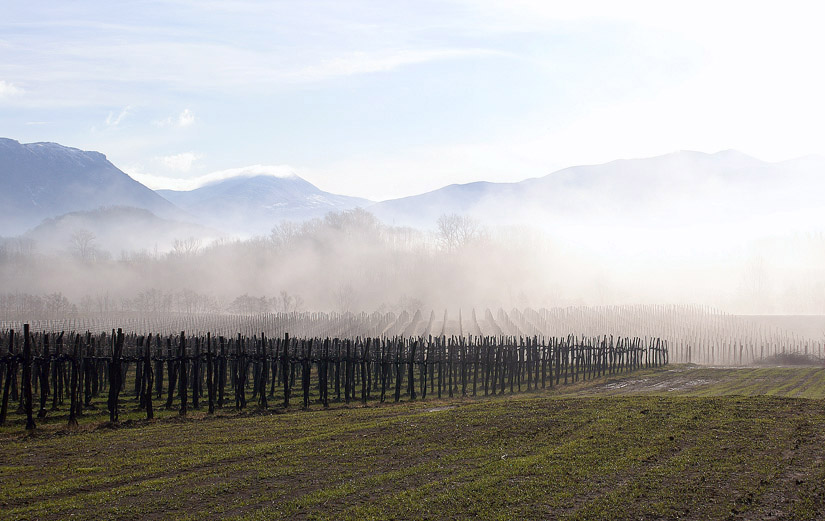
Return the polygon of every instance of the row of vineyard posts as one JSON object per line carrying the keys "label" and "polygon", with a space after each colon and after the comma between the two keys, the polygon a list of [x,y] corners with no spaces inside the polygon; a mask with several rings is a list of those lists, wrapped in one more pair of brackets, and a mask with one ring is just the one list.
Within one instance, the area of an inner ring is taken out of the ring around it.
{"label": "row of vineyard posts", "polygon": [[35,416],[45,418],[49,410],[57,411],[68,401],[69,425],[77,425],[77,418],[94,405],[93,399],[106,392],[110,422],[117,422],[122,405],[121,394],[132,392],[138,409],[153,419],[156,399],[168,409],[177,408],[181,417],[206,403],[208,414],[227,406],[243,409],[251,403],[265,409],[278,398],[283,407],[289,407],[297,388],[306,409],[314,402],[328,407],[331,399],[340,402],[379,400],[426,399],[428,395],[445,396],[492,395],[536,390],[641,368],[657,367],[668,364],[668,345],[658,338],[589,338],[459,337],[335,339],[246,336],[212,338],[211,334],[188,337],[185,332],[170,336],[125,334],[119,329],[110,334],[30,332],[26,323],[22,335],[12,330],[1,333],[0,362],[0,425],[5,424],[10,403],[17,404],[17,413],[26,415],[26,429],[35,429]]}

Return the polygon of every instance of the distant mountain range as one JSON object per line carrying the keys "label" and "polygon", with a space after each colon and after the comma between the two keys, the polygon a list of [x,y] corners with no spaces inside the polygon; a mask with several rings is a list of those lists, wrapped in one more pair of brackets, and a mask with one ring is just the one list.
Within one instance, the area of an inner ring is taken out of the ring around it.
{"label": "distant mountain range", "polygon": [[629,225],[660,225],[687,226],[699,223],[738,220],[774,213],[798,212],[803,209],[818,214],[823,209],[821,188],[825,188],[825,158],[813,157],[776,163],[767,163],[735,151],[730,150],[713,154],[685,151],[644,159],[619,160],[599,165],[570,167],[541,177],[514,183],[479,182],[448,186],[428,193],[377,203],[368,209],[384,221],[402,225],[432,227],[440,215],[451,212],[471,215],[484,222],[495,223],[549,222],[554,226],[561,224],[594,225],[623,223]]}
{"label": "distant mountain range", "polygon": [[323,216],[329,212],[363,207],[388,224],[434,229],[438,216],[449,213],[468,214],[487,224],[529,223],[552,229],[613,226],[714,226],[731,221],[769,220],[815,223],[825,222],[825,205],[821,203],[825,187],[825,159],[813,157],[770,164],[731,150],[712,154],[685,151],[644,159],[619,160],[603,164],[568,168],[540,177],[513,183],[480,182],[446,186],[432,192],[375,203],[368,200],[328,193],[297,176],[260,175],[256,170],[240,170],[236,176],[189,191],[150,190],[114,166],[101,154],[49,143],[22,144],[10,139],[0,139],[0,235],[8,236],[26,233],[40,241],[56,241],[75,227],[92,228],[103,242],[113,241],[130,247],[134,241],[122,240],[130,234],[148,250],[179,236],[213,237],[221,234],[246,236],[268,233],[281,219],[298,221]]}
{"label": "distant mountain range", "polygon": [[172,217],[177,209],[165,199],[124,173],[107,160],[105,155],[95,152],[88,152],[52,143],[40,143],[22,144],[10,139],[0,138],[0,228],[0,235],[17,235],[40,223],[43,219],[59,216],[69,212],[93,209],[111,205],[131,206],[146,209],[161,217]]}
{"label": "distant mountain range", "polygon": [[368,206],[371,202],[367,200],[324,192],[305,180],[295,175],[280,177],[268,175],[256,175],[252,172],[240,171],[238,176],[214,183],[189,191],[158,190],[157,193],[187,212],[197,217],[200,222],[232,232],[246,234],[268,234],[276,223],[283,220],[301,221],[322,216],[332,211],[339,211]]}

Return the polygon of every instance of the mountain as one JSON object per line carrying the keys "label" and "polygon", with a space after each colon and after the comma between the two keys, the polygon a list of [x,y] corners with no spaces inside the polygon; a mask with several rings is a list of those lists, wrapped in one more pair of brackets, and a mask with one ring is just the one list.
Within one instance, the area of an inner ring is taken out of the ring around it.
{"label": "mountain", "polygon": [[180,213],[173,205],[153,191],[131,178],[108,161],[105,155],[63,146],[55,143],[34,143],[24,144],[0,137],[0,235],[16,235],[38,224],[44,219],[77,211],[90,210],[105,206],[118,205],[135,207],[148,210],[162,217],[170,217]]}
{"label": "mountain", "polygon": [[157,190],[157,193],[184,210],[198,217],[203,223],[228,231],[247,235],[268,234],[277,222],[283,220],[304,220],[323,216],[329,212],[346,210],[366,206],[372,202],[364,199],[333,194],[321,190],[297,175],[282,176],[254,175],[254,171],[242,172],[237,176],[188,191]]}
{"label": "mountain", "polygon": [[650,158],[613,161],[605,164],[573,167],[557,171],[546,176],[513,183],[490,183],[480,182],[449,186],[427,193],[378,203],[366,208],[387,223],[433,228],[440,215],[451,213],[468,214],[484,222],[494,224],[537,223],[547,227],[616,225],[654,227],[661,226],[681,227],[757,219],[780,215],[784,218],[792,214],[800,219],[825,217],[820,197],[825,187],[825,159],[814,157],[771,164],[731,150],[713,154],[685,151]]}
{"label": "mountain", "polygon": [[34,240],[41,251],[67,251],[76,254],[81,241],[91,251],[104,251],[116,255],[123,251],[155,251],[164,252],[172,249],[176,240],[204,245],[213,239],[221,237],[221,233],[200,225],[159,218],[148,210],[132,207],[112,206],[89,211],[71,212],[58,217],[45,219],[42,223],[27,232],[24,237]]}

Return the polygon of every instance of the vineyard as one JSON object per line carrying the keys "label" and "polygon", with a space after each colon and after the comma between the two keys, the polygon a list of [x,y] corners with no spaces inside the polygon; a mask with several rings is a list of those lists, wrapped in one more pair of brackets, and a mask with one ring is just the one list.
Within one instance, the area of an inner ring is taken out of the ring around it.
{"label": "vineyard", "polygon": [[132,312],[36,317],[10,314],[0,319],[0,331],[21,330],[24,323],[29,323],[33,332],[74,332],[99,334],[121,329],[128,334],[169,336],[184,331],[196,336],[211,333],[212,337],[234,338],[239,333],[247,338],[263,334],[268,338],[283,337],[286,333],[295,338],[318,339],[330,338],[347,339],[365,338],[442,339],[464,338],[466,342],[477,342],[482,338],[500,338],[504,337],[542,339],[574,337],[589,343],[601,343],[605,337],[649,339],[656,338],[668,345],[671,363],[693,363],[705,365],[748,365],[789,352],[825,361],[825,335],[808,336],[765,324],[746,317],[728,314],[705,306],[673,305],[625,305],[621,306],[584,306],[544,309],[464,311],[377,313],[337,313],[303,312],[250,315],[163,313],[136,313]]}
{"label": "vineyard", "polygon": [[124,397],[130,396],[150,420],[156,407],[175,409],[184,417],[189,409],[207,408],[209,412],[229,406],[242,410],[253,404],[259,408],[319,404],[410,400],[462,396],[484,396],[541,389],[642,368],[659,367],[672,362],[729,365],[751,364],[767,357],[792,354],[811,360],[823,359],[823,342],[769,329],[748,320],[698,307],[680,306],[624,306],[485,312],[481,320],[473,309],[468,317],[420,313],[353,314],[297,313],[258,315],[140,315],[118,314],[38,320],[0,322],[0,389],[2,393],[0,425],[14,414],[29,429],[36,428],[35,415],[40,419],[68,404],[70,426],[104,395],[110,421],[117,422]]}
{"label": "vineyard", "polygon": [[[43,418],[69,398],[69,425],[74,425],[95,397],[106,391],[110,421],[118,422],[122,396],[133,389],[135,399],[149,420],[153,418],[154,401],[165,397],[165,409],[178,408],[180,416],[185,416],[189,407],[199,409],[206,399],[209,413],[230,404],[242,411],[250,401],[265,409],[276,399],[287,409],[294,394],[299,394],[305,409],[315,400],[327,408],[331,399],[340,402],[379,400],[426,399],[428,392],[436,397],[499,394],[527,391],[645,367],[658,367],[667,363],[667,347],[658,339],[599,339],[553,338],[539,342],[536,338],[406,338],[326,339],[255,336],[247,337],[239,334],[234,338],[178,335],[162,337],[126,335],[119,329],[111,334],[30,333],[29,324],[23,324],[22,343],[13,329],[3,339],[9,350],[2,360],[5,369],[0,424],[7,420],[9,400],[20,403],[17,411],[26,415],[26,429],[34,429],[35,392],[39,398],[38,417]],[[134,386],[126,379],[131,374]]]}

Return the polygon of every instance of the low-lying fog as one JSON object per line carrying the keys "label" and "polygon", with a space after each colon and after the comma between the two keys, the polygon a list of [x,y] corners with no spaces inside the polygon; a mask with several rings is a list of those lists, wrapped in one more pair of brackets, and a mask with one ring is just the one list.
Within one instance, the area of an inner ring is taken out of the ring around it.
{"label": "low-lying fog", "polygon": [[813,227],[805,229],[744,222],[700,222],[695,225],[660,225],[655,218],[647,228],[621,219],[555,227],[539,220],[533,226],[484,224],[480,218],[445,213],[429,231],[384,225],[368,211],[353,210],[302,223],[287,222],[276,225],[269,236],[242,240],[224,239],[213,242],[182,236],[168,252],[151,249],[111,252],[93,233],[80,229],[47,248],[28,238],[4,239],[0,247],[1,313],[129,310],[250,313],[301,310],[363,311],[412,309],[546,307],[578,304],[697,303],[712,305],[735,314],[825,314],[825,237]]}

